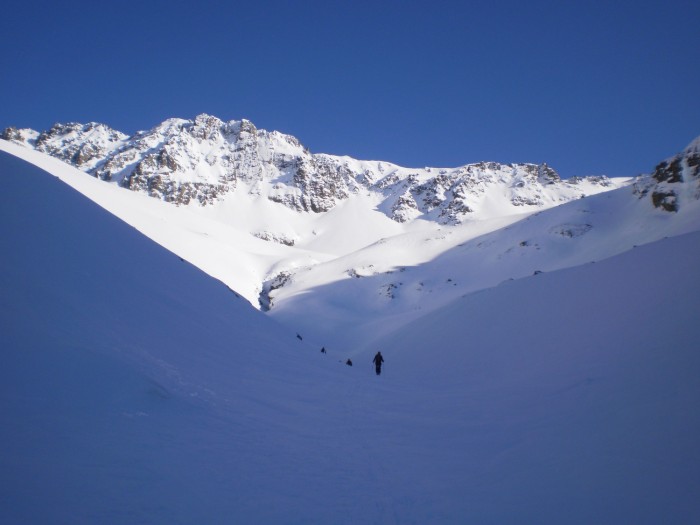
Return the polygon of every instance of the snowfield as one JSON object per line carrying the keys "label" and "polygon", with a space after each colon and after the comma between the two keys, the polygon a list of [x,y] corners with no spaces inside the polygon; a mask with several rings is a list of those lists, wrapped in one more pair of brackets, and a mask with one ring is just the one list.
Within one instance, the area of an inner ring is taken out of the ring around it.
{"label": "snowfield", "polygon": [[[696,321],[700,305],[700,213],[691,196],[674,215],[657,209],[625,187],[533,214],[486,219],[453,227],[389,223],[348,202],[328,212],[313,225],[323,242],[290,246],[257,238],[208,215],[226,212],[173,206],[99,181],[49,156],[0,141],[1,204],[0,385],[0,523],[401,523],[637,523],[692,523],[700,521],[700,411],[700,324]],[[267,315],[255,308],[264,280],[287,268],[303,269],[271,299],[276,303]],[[343,249],[331,233],[353,215],[364,232]],[[386,359],[383,375],[375,377],[371,361],[378,349]],[[367,242],[371,227],[381,240]]]}

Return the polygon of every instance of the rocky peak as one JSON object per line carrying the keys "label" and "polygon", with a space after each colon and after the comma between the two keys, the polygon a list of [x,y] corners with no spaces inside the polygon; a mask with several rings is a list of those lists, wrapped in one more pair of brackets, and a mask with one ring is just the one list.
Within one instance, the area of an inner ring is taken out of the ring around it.
{"label": "rocky peak", "polygon": [[201,114],[195,117],[193,124],[189,128],[190,135],[197,139],[204,140],[219,140],[227,131],[224,122],[217,118],[206,114]]}
{"label": "rocky peak", "polygon": [[39,134],[37,131],[28,128],[20,129],[13,127],[7,127],[0,135],[0,139],[16,143],[27,147],[34,148]]}
{"label": "rocky peak", "polygon": [[39,133],[32,130],[18,130],[14,128],[9,128],[3,132],[3,138],[29,146],[81,168],[87,170],[92,168],[113,150],[121,146],[128,137],[124,134],[117,131],[103,124],[93,122],[85,124],[76,123],[54,124],[49,130]]}
{"label": "rocky peak", "polygon": [[553,184],[561,181],[561,179],[557,172],[545,163],[543,163],[537,167],[538,169],[538,180],[543,184]]}
{"label": "rocky peak", "polygon": [[[562,181],[556,171],[545,164],[504,164],[485,162],[444,169],[432,168],[410,169],[383,162],[357,160],[347,157],[311,153],[295,137],[274,131],[259,130],[248,120],[225,122],[211,115],[201,114],[190,120],[171,118],[151,129],[128,137],[101,124],[58,124],[43,133],[12,129],[6,130],[3,136],[61,159],[97,177],[178,205],[211,205],[233,191],[243,191],[266,198],[300,212],[323,213],[359,193],[374,195],[380,202],[378,209],[400,223],[422,218],[445,224],[458,224],[476,212],[492,206],[499,214],[510,209],[517,214],[525,208],[542,208],[580,197],[587,191],[594,193],[611,184],[606,177]],[[589,183],[585,191],[581,187],[584,181]]]}
{"label": "rocky peak", "polygon": [[236,130],[239,138],[256,137],[258,131],[254,124],[251,121],[244,119],[236,123],[237,130]]}
{"label": "rocky peak", "polygon": [[50,129],[39,134],[35,144],[35,149],[60,159],[82,169],[88,170],[93,168],[100,162],[112,151],[121,146],[128,137],[124,134],[117,131],[103,124],[91,122],[86,124],[75,123],[61,124],[55,124]]}
{"label": "rocky peak", "polygon": [[657,165],[651,175],[640,177],[635,184],[635,191],[641,199],[649,195],[653,206],[668,212],[678,212],[684,200],[689,199],[700,200],[700,136],[693,141],[680,153],[663,161]]}

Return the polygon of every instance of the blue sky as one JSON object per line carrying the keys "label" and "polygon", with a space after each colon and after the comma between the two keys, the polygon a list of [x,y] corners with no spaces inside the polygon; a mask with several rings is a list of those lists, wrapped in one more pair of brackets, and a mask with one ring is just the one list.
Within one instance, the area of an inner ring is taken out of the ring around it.
{"label": "blue sky", "polygon": [[462,2],[427,1],[381,2],[290,1],[40,2],[13,3],[0,17],[3,50],[0,54],[0,125],[46,129],[55,122],[100,121],[127,133],[150,128],[168,117],[192,118],[203,111],[226,120],[248,118],[259,127],[296,135],[312,151],[391,161],[406,166],[453,166],[484,160],[507,162],[548,162],[565,177],[586,174],[631,175],[650,171],[659,160],[676,153],[700,133],[700,1],[484,1]]}

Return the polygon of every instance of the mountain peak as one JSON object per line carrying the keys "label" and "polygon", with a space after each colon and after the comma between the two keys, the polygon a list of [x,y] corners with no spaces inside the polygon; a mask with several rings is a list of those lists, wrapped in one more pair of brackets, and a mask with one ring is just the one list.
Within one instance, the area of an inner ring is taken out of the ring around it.
{"label": "mountain peak", "polygon": [[642,198],[649,194],[654,207],[669,212],[677,212],[685,203],[700,200],[700,136],[691,142],[683,151],[663,161],[657,165],[651,175],[641,177],[635,184],[635,192]]}
{"label": "mountain peak", "polygon": [[596,177],[563,180],[548,164],[504,164],[484,162],[453,168],[407,168],[380,161],[362,161],[347,157],[311,153],[293,136],[258,129],[247,119],[225,121],[202,112],[192,120],[171,118],[149,130],[128,137],[102,124],[57,124],[41,134],[27,130],[7,130],[3,136],[63,160],[97,177],[178,205],[211,205],[238,191],[246,191],[299,212],[326,213],[341,203],[362,194],[369,195],[375,207],[399,223],[423,219],[445,224],[458,224],[469,218],[518,213],[528,209],[541,209],[622,185],[625,181]]}

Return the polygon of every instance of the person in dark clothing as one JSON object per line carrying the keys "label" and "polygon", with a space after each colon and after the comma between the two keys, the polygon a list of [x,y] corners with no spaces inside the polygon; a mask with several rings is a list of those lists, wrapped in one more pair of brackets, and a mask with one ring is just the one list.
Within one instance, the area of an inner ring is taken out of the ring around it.
{"label": "person in dark clothing", "polygon": [[375,365],[376,374],[380,376],[382,363],[384,362],[383,355],[382,357],[381,352],[378,351],[373,360],[373,362]]}

